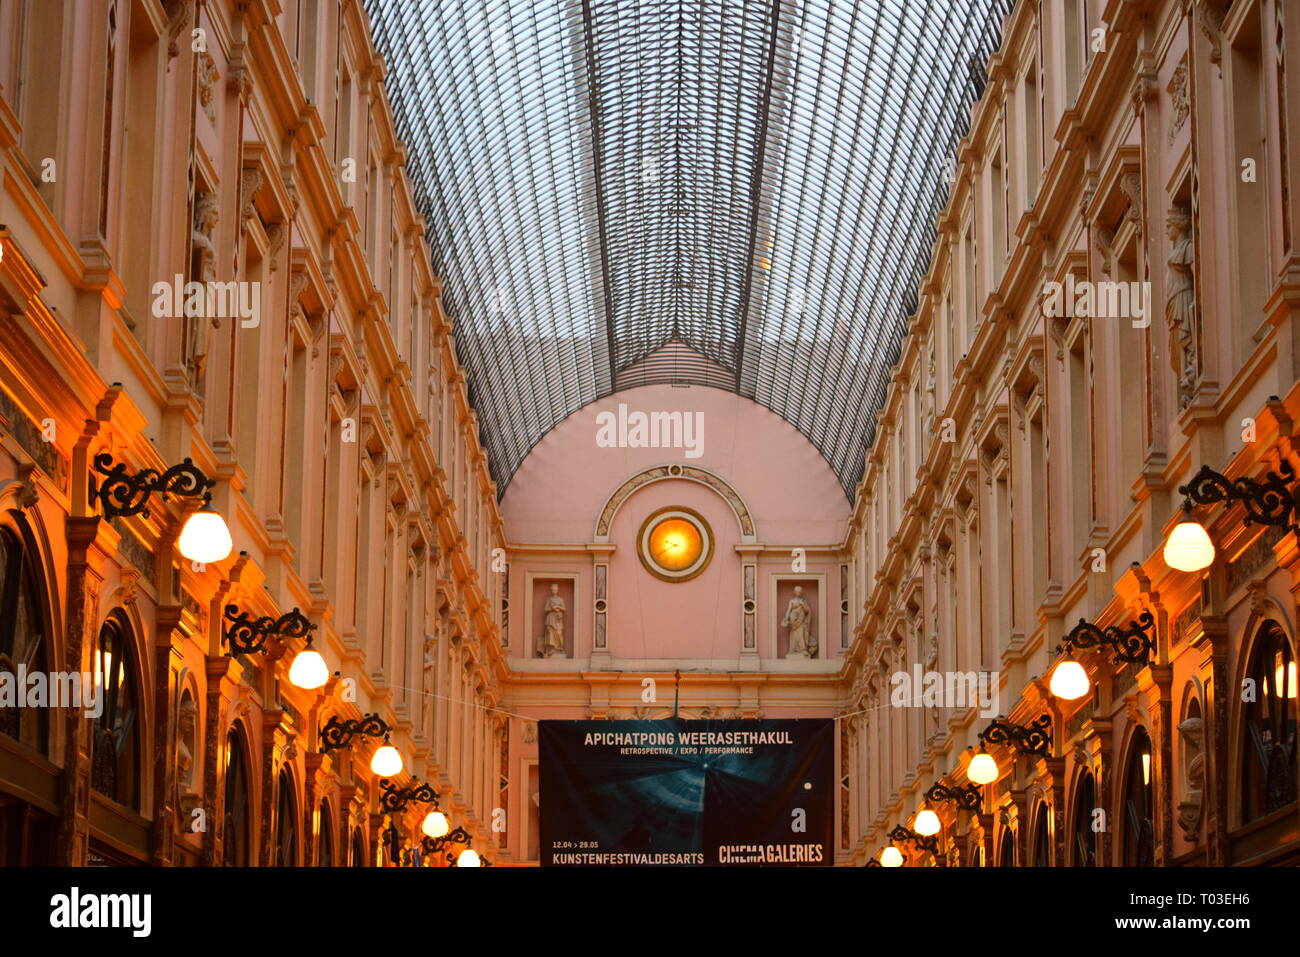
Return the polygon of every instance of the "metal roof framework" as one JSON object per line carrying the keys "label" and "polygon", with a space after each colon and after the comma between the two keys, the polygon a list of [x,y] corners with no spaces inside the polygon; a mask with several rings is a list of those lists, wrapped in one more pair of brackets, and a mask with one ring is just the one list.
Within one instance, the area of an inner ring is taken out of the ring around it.
{"label": "metal roof framework", "polygon": [[566,416],[602,396],[642,383],[696,384],[732,389],[781,415],[814,442],[852,496],[922,277],[948,187],[944,178],[1014,0],[441,0],[366,0],[378,47],[387,62],[387,86],[431,248],[495,480],[501,493],[532,446]]}

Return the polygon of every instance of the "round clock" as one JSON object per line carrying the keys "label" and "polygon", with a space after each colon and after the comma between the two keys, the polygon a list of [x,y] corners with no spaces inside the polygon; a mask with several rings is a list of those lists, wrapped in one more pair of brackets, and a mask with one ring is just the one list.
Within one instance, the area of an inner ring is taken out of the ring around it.
{"label": "round clock", "polygon": [[679,582],[694,578],[704,570],[711,560],[713,549],[713,536],[707,521],[696,512],[688,508],[671,506],[655,511],[645,520],[638,535],[638,553],[643,564],[650,573],[666,581]]}

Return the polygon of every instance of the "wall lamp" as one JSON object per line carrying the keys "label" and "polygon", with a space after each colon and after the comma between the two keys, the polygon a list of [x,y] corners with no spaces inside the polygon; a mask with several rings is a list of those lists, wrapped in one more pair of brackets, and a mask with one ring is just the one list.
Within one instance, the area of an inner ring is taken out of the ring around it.
{"label": "wall lamp", "polygon": [[190,561],[207,564],[225,560],[233,549],[233,540],[224,519],[211,506],[211,488],[216,484],[188,458],[162,472],[149,468],[130,474],[123,463],[115,463],[112,455],[106,452],[96,455],[92,465],[105,479],[97,485],[92,475],[90,486],[90,502],[98,501],[106,517],[122,517],[142,514],[149,517],[148,499],[156,491],[165,499],[172,495],[179,498],[202,497],[202,506],[186,520],[177,543],[179,553]]}
{"label": "wall lamp", "polygon": [[1155,645],[1151,632],[1155,620],[1149,611],[1145,611],[1123,628],[1113,625],[1103,629],[1082,618],[1064,639],[1062,647],[1066,656],[1054,669],[1048,686],[1053,695],[1064,700],[1074,700],[1087,694],[1091,686],[1086,670],[1072,656],[1073,650],[1109,646],[1112,652],[1113,663],[1148,664]]}
{"label": "wall lamp", "polygon": [[942,803],[946,801],[952,801],[956,803],[959,809],[979,813],[982,806],[982,799],[978,788],[973,784],[969,784],[951,787],[937,782],[929,788],[925,794],[926,801],[932,803]]}
{"label": "wall lamp", "polygon": [[1289,487],[1295,478],[1295,471],[1289,462],[1282,459],[1276,472],[1269,470],[1262,481],[1243,476],[1232,480],[1204,464],[1188,484],[1179,487],[1178,492],[1186,496],[1183,505],[1185,517],[1171,532],[1163,550],[1164,559],[1171,568],[1189,572],[1201,571],[1211,565],[1215,556],[1215,549],[1204,526],[1192,517],[1195,506],[1215,504],[1221,502],[1241,502],[1246,513],[1245,524],[1259,524],[1284,527],[1292,531],[1299,531],[1293,519],[1300,506],[1300,489]]}
{"label": "wall lamp", "polygon": [[924,851],[937,855],[939,854],[939,842],[937,837],[932,835],[922,835],[900,824],[895,826],[887,835],[894,843],[909,841],[915,844]]}
{"label": "wall lamp", "polygon": [[[422,839],[421,847],[426,856],[434,856],[446,850],[445,860],[449,864],[455,863],[457,867],[469,867],[492,866],[472,849],[472,837],[463,827],[459,826],[439,837],[427,836]],[[449,849],[453,845],[465,845],[459,854]]]}
{"label": "wall lamp", "polygon": [[370,713],[359,719],[348,719],[340,720],[336,714],[320,729],[320,753],[324,754],[350,746],[354,737],[380,737],[388,734],[392,730],[380,717],[377,713]]}
{"label": "wall lamp", "polygon": [[1023,754],[1034,754],[1045,758],[1050,756],[1051,715],[1046,713],[1029,725],[1023,726],[1000,720],[993,720],[978,736],[982,744],[993,745],[1010,744]]}
{"label": "wall lamp", "polygon": [[891,844],[882,849],[878,857],[878,859],[874,858],[867,863],[867,866],[883,867],[888,868],[899,867],[903,865],[904,859],[900,850],[892,844]]}
{"label": "wall lamp", "polygon": [[295,638],[306,638],[306,647],[295,656],[289,671],[289,682],[300,688],[311,690],[323,686],[329,679],[329,671],[324,659],[311,645],[311,632],[317,628],[297,607],[278,617],[266,616],[254,617],[232,604],[226,606],[225,616],[230,625],[225,636],[231,650],[229,655],[259,653],[266,654],[267,639],[274,638],[284,641]]}

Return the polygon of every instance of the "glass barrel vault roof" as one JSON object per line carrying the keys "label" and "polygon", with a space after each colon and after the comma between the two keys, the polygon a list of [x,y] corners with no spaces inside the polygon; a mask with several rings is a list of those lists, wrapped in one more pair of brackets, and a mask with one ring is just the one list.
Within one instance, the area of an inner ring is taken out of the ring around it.
{"label": "glass barrel vault roof", "polygon": [[946,198],[945,168],[963,134],[1012,0],[704,0],[366,0],[400,134],[410,148],[408,168],[422,213],[494,477],[501,492],[530,448],[564,417],[597,398],[633,385],[670,382],[724,387],[760,402],[801,430],[819,449],[852,496],[933,239],[935,219]]}

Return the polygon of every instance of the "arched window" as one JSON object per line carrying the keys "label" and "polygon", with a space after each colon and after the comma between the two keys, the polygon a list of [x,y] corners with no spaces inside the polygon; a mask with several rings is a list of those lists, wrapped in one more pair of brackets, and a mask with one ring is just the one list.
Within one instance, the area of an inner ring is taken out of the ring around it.
{"label": "arched window", "polygon": [[1253,681],[1254,700],[1244,702],[1242,740],[1242,824],[1247,823],[1285,807],[1297,801],[1297,665],[1285,633],[1274,621],[1265,621],[1257,633],[1247,674]]}
{"label": "arched window", "polygon": [[1015,835],[1011,827],[1004,827],[1000,840],[998,858],[998,866],[1005,867],[1015,866]]}
{"label": "arched window", "polygon": [[1093,816],[1096,806],[1096,793],[1095,780],[1091,772],[1085,772],[1080,779],[1076,790],[1072,829],[1073,861],[1075,867],[1093,867],[1097,865],[1096,844],[1096,833],[1093,828]]}
{"label": "arched window", "polygon": [[333,841],[334,837],[333,826],[327,802],[322,800],[319,807],[319,832],[317,866],[324,867],[331,867],[335,866]]}
{"label": "arched window", "polygon": [[1154,862],[1154,841],[1152,763],[1151,742],[1145,730],[1139,727],[1134,736],[1124,778],[1124,795],[1121,809],[1125,866],[1152,866]]}
{"label": "arched window", "polygon": [[249,864],[250,846],[250,825],[249,776],[241,736],[237,729],[232,728],[227,737],[227,761],[224,793],[223,826],[223,866],[245,866]]}
{"label": "arched window", "polygon": [[1044,802],[1039,804],[1035,820],[1033,847],[1033,867],[1046,867],[1051,866],[1050,835],[1049,819],[1050,811],[1049,805]]}
{"label": "arched window", "polygon": [[99,714],[94,720],[93,741],[92,787],[99,793],[133,810],[139,810],[141,759],[140,741],[141,731],[140,699],[130,626],[120,609],[110,615],[99,631],[92,659],[100,699],[97,703]]}
{"label": "arched window", "polygon": [[293,783],[293,779],[288,769],[284,768],[280,772],[278,779],[276,859],[276,866],[288,867],[297,865],[297,832]]}
{"label": "arched window", "polygon": [[364,842],[363,836],[360,827],[354,827],[352,831],[351,848],[351,866],[356,867],[364,867],[366,864]]}
{"label": "arched window", "polygon": [[[0,673],[10,673],[15,692],[21,696],[25,691],[16,681],[21,667],[26,673],[47,672],[46,637],[49,633],[41,612],[39,578],[34,557],[18,535],[8,528],[0,528]],[[24,707],[25,699],[10,707],[0,707],[0,732],[44,754],[48,749],[48,709],[44,707]]]}

